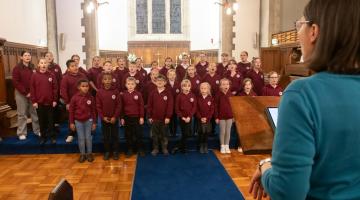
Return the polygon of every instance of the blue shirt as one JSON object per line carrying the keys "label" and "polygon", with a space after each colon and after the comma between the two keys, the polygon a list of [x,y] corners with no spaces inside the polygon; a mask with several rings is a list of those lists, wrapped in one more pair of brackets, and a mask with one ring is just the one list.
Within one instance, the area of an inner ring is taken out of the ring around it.
{"label": "blue shirt", "polygon": [[275,135],[272,153],[272,168],[263,173],[262,180],[263,186],[272,199],[276,200],[281,199],[291,200],[304,199],[360,199],[360,75],[344,75],[323,72],[315,74],[311,77],[295,81],[286,89],[280,103],[278,123]]}

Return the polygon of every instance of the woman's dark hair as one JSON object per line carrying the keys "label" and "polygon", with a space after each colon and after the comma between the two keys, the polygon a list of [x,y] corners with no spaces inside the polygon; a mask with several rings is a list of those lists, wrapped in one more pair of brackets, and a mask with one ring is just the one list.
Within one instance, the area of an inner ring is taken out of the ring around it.
{"label": "woman's dark hair", "polygon": [[71,60],[74,60],[74,57],[80,58],[80,56],[76,54],[75,54],[71,56]]}
{"label": "woman's dark hair", "polygon": [[31,55],[30,51],[23,50],[23,52],[22,50],[20,54],[22,58],[23,55],[24,56],[25,53],[29,53]]}
{"label": "woman's dark hair", "polygon": [[360,0],[310,0],[304,10],[304,15],[305,19],[319,26],[319,36],[315,45],[314,51],[310,59],[309,68],[315,71],[315,72],[326,71],[339,74],[360,74],[360,11]]}

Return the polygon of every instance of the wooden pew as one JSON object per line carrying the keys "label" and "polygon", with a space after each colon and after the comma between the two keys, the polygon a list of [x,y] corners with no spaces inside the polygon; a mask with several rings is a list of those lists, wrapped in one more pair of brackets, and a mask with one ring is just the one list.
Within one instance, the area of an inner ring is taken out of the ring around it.
{"label": "wooden pew", "polygon": [[261,96],[257,97],[231,97],[230,100],[234,116],[236,128],[240,139],[240,143],[242,147],[244,154],[256,154],[271,153],[274,133],[269,122],[265,113],[265,109],[268,107],[277,107],[280,101],[280,97],[264,97]]}

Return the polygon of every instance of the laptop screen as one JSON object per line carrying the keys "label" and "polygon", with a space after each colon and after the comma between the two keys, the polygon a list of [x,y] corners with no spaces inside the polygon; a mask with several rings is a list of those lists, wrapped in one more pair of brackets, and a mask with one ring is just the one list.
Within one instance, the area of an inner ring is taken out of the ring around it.
{"label": "laptop screen", "polygon": [[276,107],[270,107],[266,108],[266,113],[269,121],[274,131],[275,131],[277,123],[278,117],[278,108]]}

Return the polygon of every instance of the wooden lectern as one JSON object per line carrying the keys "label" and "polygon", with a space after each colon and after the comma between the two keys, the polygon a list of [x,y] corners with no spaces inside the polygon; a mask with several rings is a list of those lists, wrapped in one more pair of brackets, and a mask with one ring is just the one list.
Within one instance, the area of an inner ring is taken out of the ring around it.
{"label": "wooden lectern", "polygon": [[266,97],[260,96],[258,97],[231,97],[230,100],[234,116],[236,127],[240,141],[241,146],[243,150],[244,154],[256,154],[271,153],[274,133],[268,120],[265,111],[266,107],[277,107],[280,101],[280,97]]}

